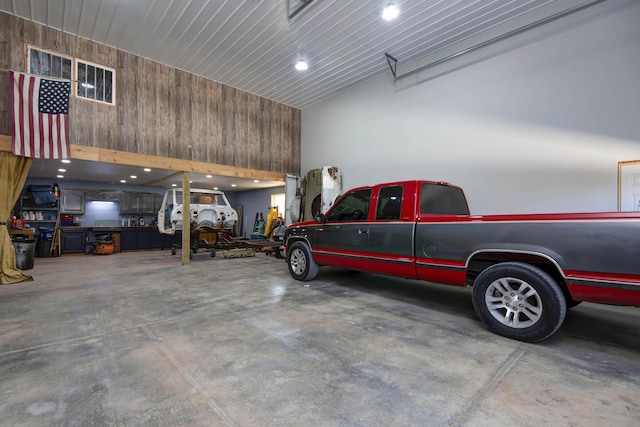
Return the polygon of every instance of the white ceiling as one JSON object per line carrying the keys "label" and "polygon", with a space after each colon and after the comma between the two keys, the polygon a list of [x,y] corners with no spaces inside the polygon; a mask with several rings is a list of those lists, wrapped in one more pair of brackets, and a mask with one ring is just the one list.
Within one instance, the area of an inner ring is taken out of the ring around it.
{"label": "white ceiling", "polygon": [[[468,39],[482,40],[488,29],[497,27],[506,32],[587,0],[312,0],[307,7],[291,19],[286,18],[286,0],[0,0],[0,10],[81,37],[117,48],[291,106],[302,109],[383,73],[390,73],[384,54],[388,52],[404,64]],[[400,16],[389,23],[381,18],[382,7],[392,2],[400,8]],[[295,71],[293,65],[300,58],[306,58],[310,68],[304,72]],[[305,0],[291,0],[292,5],[302,4]]]}
{"label": "white ceiling", "polygon": [[[297,108],[302,109],[384,73],[392,76],[384,54],[388,53],[399,60],[399,68],[425,56],[436,57],[441,50],[459,46],[461,50],[588,1],[579,0],[290,0],[291,10],[306,3],[306,7],[290,20],[287,16],[285,0],[0,0],[0,10],[81,37],[111,46]],[[381,19],[382,8],[391,1],[400,9],[400,16],[390,23]],[[307,60],[310,68],[302,73],[294,69],[295,62],[302,58]],[[113,176],[128,175],[128,170],[112,170]]]}

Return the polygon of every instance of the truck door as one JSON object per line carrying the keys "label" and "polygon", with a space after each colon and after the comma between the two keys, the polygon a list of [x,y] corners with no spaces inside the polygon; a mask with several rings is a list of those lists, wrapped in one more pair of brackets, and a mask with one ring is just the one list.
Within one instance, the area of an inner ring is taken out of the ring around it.
{"label": "truck door", "polygon": [[413,205],[407,202],[403,211],[403,197],[415,197],[411,188],[406,188],[402,185],[380,186],[376,202],[375,221],[371,223],[369,234],[370,271],[385,274],[407,277],[415,277],[415,259],[413,255],[413,244],[414,222],[411,214]]}
{"label": "truck door", "polygon": [[353,190],[340,199],[327,214],[325,222],[315,227],[315,243],[313,249],[314,258],[318,264],[326,264],[359,270],[368,270],[369,264],[368,258],[369,246],[369,209],[371,198],[372,188]]}

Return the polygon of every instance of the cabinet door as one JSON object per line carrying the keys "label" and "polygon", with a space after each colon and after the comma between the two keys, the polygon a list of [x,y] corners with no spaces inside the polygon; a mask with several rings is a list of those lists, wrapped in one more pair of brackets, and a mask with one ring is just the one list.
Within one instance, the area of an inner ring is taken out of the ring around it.
{"label": "cabinet door", "polygon": [[126,192],[121,194],[120,202],[119,207],[119,214],[138,214],[138,193],[128,193]]}
{"label": "cabinet door", "polygon": [[149,231],[149,242],[150,248],[157,249],[157,248],[161,248],[163,247],[162,236],[163,236],[156,227],[152,227]]}
{"label": "cabinet door", "polygon": [[70,190],[63,190],[61,194],[60,203],[61,201],[60,211],[64,214],[84,214],[84,192],[80,191]]}
{"label": "cabinet door", "polygon": [[140,194],[138,198],[138,213],[143,214],[153,214],[156,212],[154,206],[154,194]]}
{"label": "cabinet door", "polygon": [[149,249],[150,247],[150,228],[138,228],[137,231],[137,249]]}
{"label": "cabinet door", "polygon": [[61,229],[61,253],[65,254],[68,253],[85,253],[85,230],[77,230]]}
{"label": "cabinet door", "polygon": [[137,249],[137,234],[135,228],[123,228],[121,236],[121,250],[133,250]]}
{"label": "cabinet door", "polygon": [[154,194],[153,199],[154,197],[154,214],[156,214],[157,216],[158,211],[162,208],[163,196],[164,198],[163,194]]}

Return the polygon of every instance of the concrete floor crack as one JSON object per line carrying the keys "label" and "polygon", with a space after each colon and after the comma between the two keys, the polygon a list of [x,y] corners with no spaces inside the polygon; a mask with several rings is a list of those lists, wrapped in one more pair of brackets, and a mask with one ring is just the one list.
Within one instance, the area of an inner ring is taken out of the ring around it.
{"label": "concrete floor crack", "polygon": [[212,408],[228,426],[233,427],[235,425],[231,419],[225,413],[220,407],[206,392],[203,386],[186,370],[169,350],[167,347],[162,344],[148,326],[144,324],[140,326],[154,344],[170,361],[190,384],[204,397],[207,402],[208,406]]}
{"label": "concrete floor crack", "polygon": [[476,408],[478,403],[482,401],[488,393],[495,389],[496,386],[501,383],[504,378],[513,368],[525,353],[524,345],[521,345],[513,351],[486,383],[485,385],[476,391],[458,414],[451,418],[447,425],[452,426],[457,426],[462,425],[464,420],[470,412]]}

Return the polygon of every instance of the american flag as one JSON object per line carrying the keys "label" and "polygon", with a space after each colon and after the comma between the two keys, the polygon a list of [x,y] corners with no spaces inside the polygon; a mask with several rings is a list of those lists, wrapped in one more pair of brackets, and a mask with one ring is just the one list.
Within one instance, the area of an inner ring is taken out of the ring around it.
{"label": "american flag", "polygon": [[19,156],[50,159],[64,159],[70,157],[68,115],[71,81],[56,80],[10,71],[12,93],[13,113],[12,132],[12,152]]}

